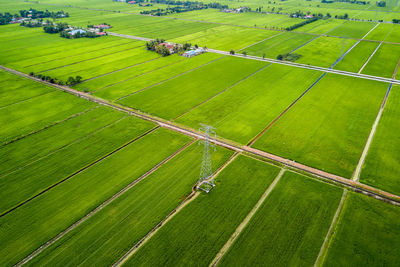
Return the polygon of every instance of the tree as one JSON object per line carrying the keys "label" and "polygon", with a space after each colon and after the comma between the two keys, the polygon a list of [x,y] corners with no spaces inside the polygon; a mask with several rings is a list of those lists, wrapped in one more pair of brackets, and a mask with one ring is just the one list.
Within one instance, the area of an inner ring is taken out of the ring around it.
{"label": "tree", "polygon": [[230,50],[230,55],[234,55],[235,53],[235,51],[234,50]]}
{"label": "tree", "polygon": [[263,52],[262,58],[265,59],[266,54],[264,53]]}
{"label": "tree", "polygon": [[283,58],[283,57],[280,53],[277,57],[278,60],[282,60]]}
{"label": "tree", "polygon": [[78,75],[79,76],[76,76],[75,80],[75,84],[79,83],[82,79],[82,77]]}
{"label": "tree", "polygon": [[247,56],[247,52],[245,51],[244,50],[242,54],[245,56]]}

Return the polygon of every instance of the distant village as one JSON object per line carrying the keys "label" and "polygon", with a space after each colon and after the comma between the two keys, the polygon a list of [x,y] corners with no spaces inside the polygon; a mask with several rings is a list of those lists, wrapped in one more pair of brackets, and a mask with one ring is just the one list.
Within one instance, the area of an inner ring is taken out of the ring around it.
{"label": "distant village", "polygon": [[31,8],[32,9],[26,10],[21,10],[20,9],[19,14],[12,14],[8,12],[2,13],[0,13],[0,25],[12,24],[19,23],[33,19],[54,18],[54,19],[59,18],[64,18],[69,17],[69,16],[68,12],[60,11],[55,12],[51,12],[47,10],[43,11],[36,10]]}

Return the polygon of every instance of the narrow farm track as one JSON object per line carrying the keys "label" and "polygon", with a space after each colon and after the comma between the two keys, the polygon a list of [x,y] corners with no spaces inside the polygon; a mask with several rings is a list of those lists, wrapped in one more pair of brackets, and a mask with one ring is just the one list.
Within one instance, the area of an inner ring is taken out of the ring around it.
{"label": "narrow farm track", "polygon": [[118,98],[114,101],[119,101],[130,96],[141,92],[156,86],[181,76],[191,72],[197,69],[199,69],[205,66],[222,59],[225,57],[221,57],[214,60],[213,60],[201,65],[189,70],[183,72],[168,78],[159,82],[146,87],[139,90],[131,93],[127,95]]}
{"label": "narrow farm track", "polygon": [[[376,118],[373,125],[362,153],[358,163],[352,177],[352,180],[357,181],[359,181],[360,176],[362,169],[363,166],[374,136],[384,110],[386,106],[387,100],[389,96],[392,86],[392,84],[390,84],[385,95],[379,110]],[[400,64],[400,60],[399,60],[392,77],[395,77],[397,73]]]}
{"label": "narrow farm track", "polygon": [[103,209],[119,197],[125,193],[141,181],[157,170],[162,166],[179,154],[196,141],[196,138],[183,146],[156,165],[148,171],[125,187],[117,193],[105,201],[100,205],[86,215],[82,218],[60,233],[52,239],[47,242],[21,261],[15,266],[21,266],[25,264],[31,260],[36,256],[67,234],[86,221]]}
{"label": "narrow farm track", "polygon": [[[208,48],[207,51],[213,53],[221,54],[221,55],[238,57],[253,60],[268,62],[273,63],[295,67],[306,69],[314,70],[327,73],[330,73],[347,76],[364,79],[384,82],[388,83],[399,84],[400,86],[400,80],[395,79],[369,75],[364,74],[345,71],[333,69],[333,66],[339,62],[353,47],[347,51],[342,57],[338,59],[338,61],[334,63],[334,65],[329,68],[322,67],[305,64],[297,63],[289,61],[286,61],[268,58],[264,58],[255,56],[239,54],[230,54],[230,52],[213,49]],[[126,35],[121,35],[117,35],[124,38],[130,38],[134,39],[139,38],[136,40],[141,40],[144,38],[142,37]],[[147,40],[151,40],[153,39],[145,38]],[[110,33],[109,34],[113,35],[116,33]]]}
{"label": "narrow farm track", "polygon": [[238,81],[230,86],[219,92],[213,96],[194,106],[189,109],[173,119],[173,121],[178,119],[191,111],[208,102],[215,98],[221,94],[227,91],[237,85],[251,77],[255,75],[266,68],[272,64],[269,64],[265,66],[247,76]]}
{"label": "narrow farm track", "polygon": [[344,189],[340,202],[332,220],[331,224],[326,235],[323,243],[321,247],[320,251],[314,264],[314,267],[322,266],[323,260],[329,247],[329,244],[334,233],[334,230],[339,220],[339,217],[343,208],[347,195],[348,192],[347,189]]}
{"label": "narrow farm track", "polygon": [[[113,264],[113,267],[121,266],[131,257],[135,254],[137,250],[147,242],[153,236],[170,220],[177,214],[185,207],[194,200],[202,193],[196,190],[197,182],[192,188],[191,194],[187,197],[160,222],[151,230],[140,240],[121,257],[118,261]],[[208,180],[212,179],[219,175],[219,173],[223,171],[234,159],[236,159],[239,153],[235,153],[223,164],[212,174]]]}
{"label": "narrow farm track", "polygon": [[275,187],[283,175],[285,171],[284,167],[276,177],[271,184],[264,193],[253,208],[248,214],[238,227],[225,244],[220,250],[210,264],[209,267],[213,267],[217,266],[219,262],[233,244],[237,238],[250,221],[255,214],[262,205],[271,192]]}
{"label": "narrow farm track", "polygon": [[97,106],[94,107],[78,113],[76,113],[68,117],[58,121],[56,121],[37,130],[31,132],[22,136],[19,136],[0,145],[0,147],[4,146],[22,139],[27,137],[38,133],[42,131],[72,119],[74,118],[82,115],[99,107]]}
{"label": "narrow farm track", "polygon": [[[328,181],[345,186],[353,190],[374,198],[396,205],[400,206],[400,196],[354,181],[349,179],[298,163],[289,159],[286,159],[273,154],[247,146],[243,146],[233,141],[217,137],[209,139],[216,145],[238,152],[245,153],[251,157],[260,158],[266,161],[281,165],[282,164],[298,172],[307,174],[323,180]],[[188,127],[159,118],[119,104],[110,102],[106,100],[92,96],[83,92],[78,91],[65,86],[56,85],[48,83],[15,70],[0,65],[0,69],[25,77],[35,81],[43,83],[74,95],[99,104],[110,107],[114,109],[157,124],[161,127],[198,139],[205,139],[204,134]]]}
{"label": "narrow farm track", "polygon": [[18,171],[31,165],[50,156],[55,153],[64,149],[76,143],[96,134],[111,126],[112,126],[123,120],[127,118],[127,116],[125,116],[121,118],[106,125],[105,125],[98,129],[86,135],[76,139],[71,142],[60,147],[52,151],[51,151],[47,154],[34,160],[29,162],[26,164],[21,166],[17,166],[16,168],[11,170],[8,172],[1,175],[0,174],[0,179]]}

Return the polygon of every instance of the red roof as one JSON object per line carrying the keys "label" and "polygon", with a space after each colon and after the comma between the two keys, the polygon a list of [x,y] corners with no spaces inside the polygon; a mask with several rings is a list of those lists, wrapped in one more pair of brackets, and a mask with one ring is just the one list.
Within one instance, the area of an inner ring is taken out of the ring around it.
{"label": "red roof", "polygon": [[97,32],[96,35],[106,35],[106,33],[104,32]]}

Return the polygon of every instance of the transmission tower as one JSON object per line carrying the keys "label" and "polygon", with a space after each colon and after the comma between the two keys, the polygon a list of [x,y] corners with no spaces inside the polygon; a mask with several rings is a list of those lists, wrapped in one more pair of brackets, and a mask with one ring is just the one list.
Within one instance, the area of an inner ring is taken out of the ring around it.
{"label": "transmission tower", "polygon": [[215,185],[214,183],[212,167],[212,152],[215,151],[215,147],[210,141],[210,136],[216,137],[215,128],[211,126],[203,124],[200,124],[201,126],[199,130],[204,133],[205,139],[198,143],[203,145],[204,147],[202,158],[201,168],[198,183],[197,189],[201,189],[207,193],[210,192]]}

